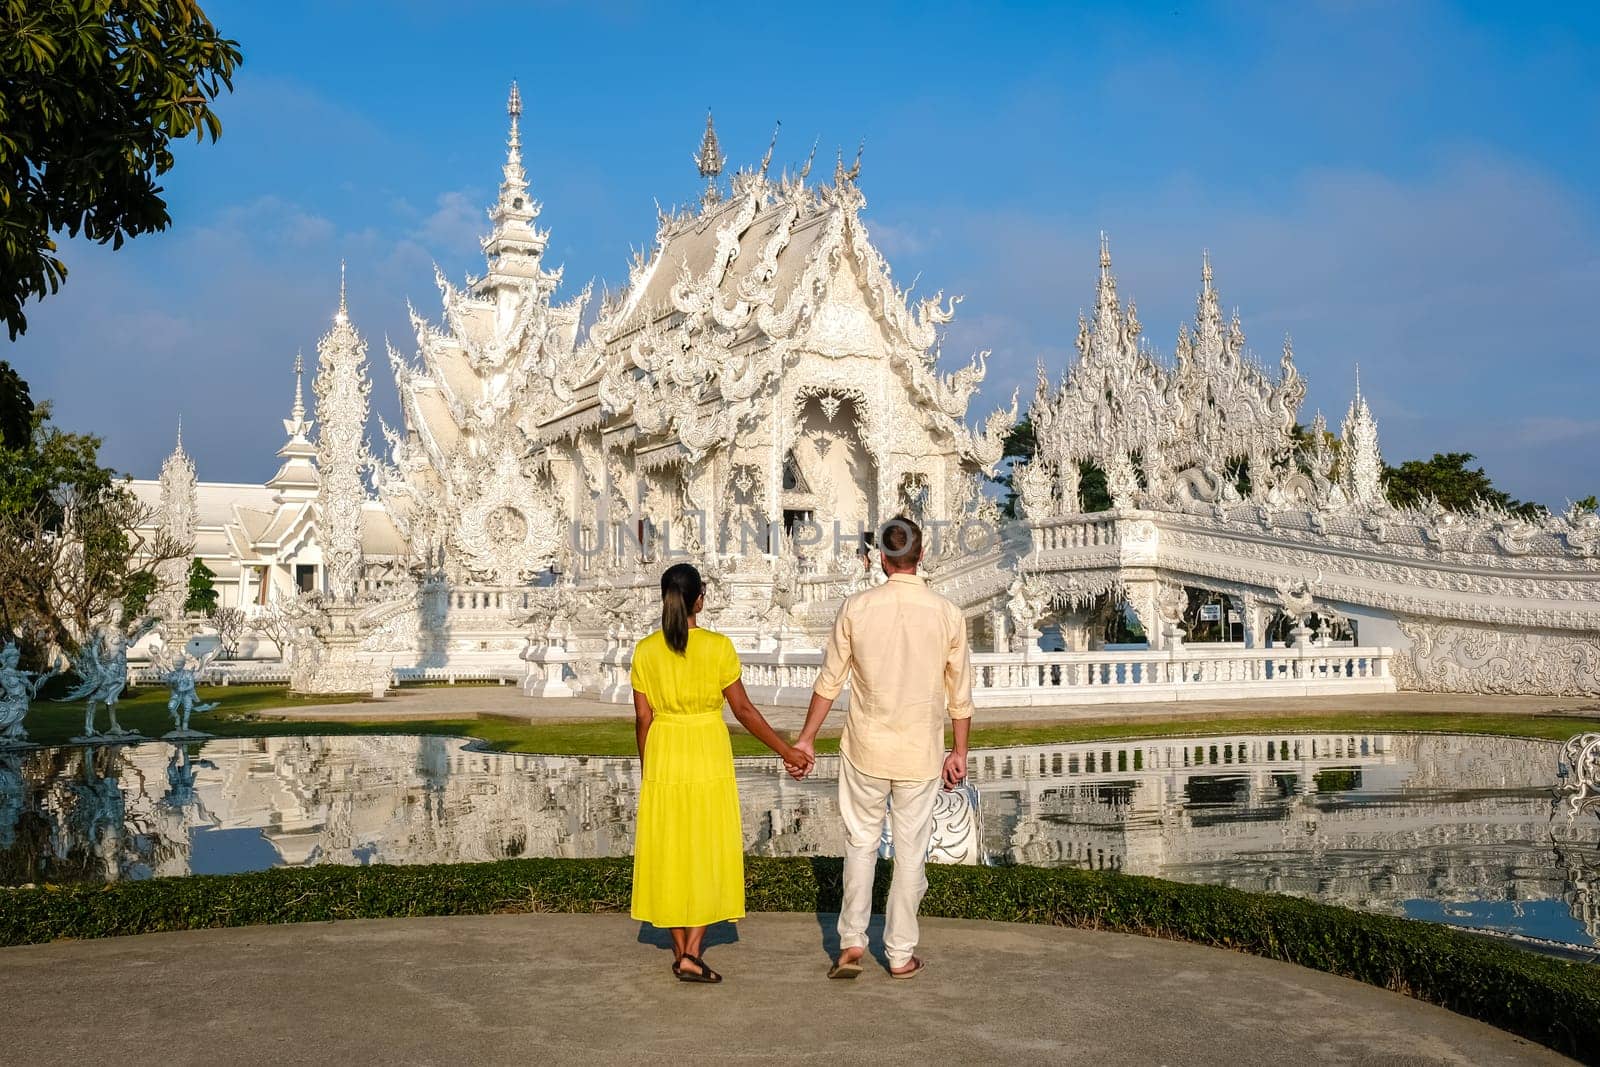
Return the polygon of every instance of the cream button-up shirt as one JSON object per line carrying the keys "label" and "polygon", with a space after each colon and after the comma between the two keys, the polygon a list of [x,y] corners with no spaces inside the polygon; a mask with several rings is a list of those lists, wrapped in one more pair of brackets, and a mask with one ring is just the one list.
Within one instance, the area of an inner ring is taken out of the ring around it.
{"label": "cream button-up shirt", "polygon": [[943,766],[945,719],[969,718],[973,711],[970,654],[963,615],[953,603],[927,587],[923,577],[897,572],[881,585],[849,596],[842,606],[829,639],[814,693],[830,700],[837,698],[848,680],[852,693],[840,751],[858,771],[878,779],[916,781],[939,778]]}

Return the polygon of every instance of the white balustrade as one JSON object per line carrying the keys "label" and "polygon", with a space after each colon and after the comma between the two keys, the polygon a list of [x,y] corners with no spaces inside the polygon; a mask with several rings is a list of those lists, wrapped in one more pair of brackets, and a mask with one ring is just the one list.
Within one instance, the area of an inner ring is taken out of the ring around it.
{"label": "white balustrade", "polygon": [[[1223,648],[1207,651],[1204,646],[1186,645],[1174,650],[1127,650],[1084,652],[1013,652],[972,654],[974,702],[981,707],[1012,707],[1395,692],[1396,684],[1388,665],[1393,651],[1387,648]],[[784,706],[806,705],[821,667],[821,652],[786,650],[741,652],[744,685],[756,702]],[[584,693],[622,702],[628,700],[627,651],[608,652],[599,689],[585,688]]]}

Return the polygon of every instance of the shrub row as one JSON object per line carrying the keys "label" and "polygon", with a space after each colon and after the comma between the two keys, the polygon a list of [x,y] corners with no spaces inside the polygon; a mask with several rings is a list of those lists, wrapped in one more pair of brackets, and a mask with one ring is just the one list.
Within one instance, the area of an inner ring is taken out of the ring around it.
{"label": "shrub row", "polygon": [[[1377,915],[1291,898],[1100,872],[1022,867],[990,868],[931,866],[925,916],[1061,925],[1180,939],[1294,963],[1407,994],[1489,1023],[1592,1063],[1600,1060],[1600,971],[1591,965],[1551,958],[1441,926]],[[509,912],[610,912],[627,910],[630,889],[631,861],[543,859],[460,865],[298,868],[229,876],[196,876],[95,886],[50,886],[0,890],[0,945],[251,924]],[[839,907],[842,871],[838,858],[768,859],[747,859],[747,905],[751,911],[832,912]],[[880,910],[888,871],[878,879]]]}

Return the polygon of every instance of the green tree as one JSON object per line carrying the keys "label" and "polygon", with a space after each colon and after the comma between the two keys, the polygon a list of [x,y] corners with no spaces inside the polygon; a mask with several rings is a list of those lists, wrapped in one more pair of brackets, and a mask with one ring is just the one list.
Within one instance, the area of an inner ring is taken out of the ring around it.
{"label": "green tree", "polygon": [[20,448],[29,440],[33,427],[34,405],[27,384],[8,363],[0,360],[0,448]]}
{"label": "green tree", "polygon": [[74,653],[93,620],[114,601],[121,601],[130,615],[143,608],[155,587],[154,573],[161,562],[189,553],[189,545],[177,545],[167,535],[152,532],[151,510],[138,502],[124,481],[98,463],[99,438],[65,432],[48,424],[48,404],[35,410],[32,436],[20,447],[0,447],[0,633],[19,636],[31,663],[39,663],[49,648]]}
{"label": "green tree", "polygon": [[1573,502],[1573,507],[1580,511],[1593,511],[1600,510],[1600,498],[1593,494],[1590,494]]}
{"label": "green tree", "polygon": [[56,292],[68,273],[54,240],[59,231],[119,247],[127,238],[165,229],[171,221],[157,179],[174,165],[171,142],[193,136],[199,141],[219,138],[222,124],[209,105],[224,91],[231,91],[233,73],[242,59],[236,42],[221,37],[194,0],[0,0],[0,315],[13,339],[26,329],[25,301]]}
{"label": "green tree", "polygon": [[218,594],[214,587],[215,574],[198,556],[192,562],[188,572],[187,583],[188,592],[183,608],[184,612],[208,615],[217,609],[218,601]]}
{"label": "green tree", "polygon": [[[1001,513],[1010,518],[1018,517],[1017,499],[1011,468],[1016,461],[1032,461],[1037,451],[1037,441],[1031,413],[1023,416],[1006,436],[1003,450],[1004,470],[991,480],[1004,487],[1006,491]],[[1099,466],[1087,461],[1078,463],[1080,506],[1084,512],[1096,512],[1110,509],[1111,503],[1105,473]]]}
{"label": "green tree", "polygon": [[1480,501],[1527,518],[1535,517],[1542,509],[1538,504],[1516,500],[1507,493],[1496,488],[1482,467],[1468,468],[1476,456],[1467,452],[1434,453],[1430,461],[1409,460],[1396,467],[1386,466],[1386,491],[1391,503],[1399,507],[1415,506],[1432,497],[1448,510],[1471,511]]}

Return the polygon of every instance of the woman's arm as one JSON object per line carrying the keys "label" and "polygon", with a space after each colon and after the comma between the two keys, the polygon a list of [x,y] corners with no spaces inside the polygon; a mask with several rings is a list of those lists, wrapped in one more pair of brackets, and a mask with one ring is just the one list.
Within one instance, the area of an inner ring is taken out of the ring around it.
{"label": "woman's arm", "polygon": [[795,748],[786,742],[775,732],[759,710],[751,703],[741,679],[736,679],[722,691],[737,721],[751,734],[781,757],[786,764],[803,769],[809,769],[814,760],[812,756]]}
{"label": "woman's arm", "polygon": [[647,736],[653,720],[653,709],[644,693],[636,689],[633,692],[633,700],[636,718],[636,738],[641,764],[641,781],[643,774],[643,767]]}

